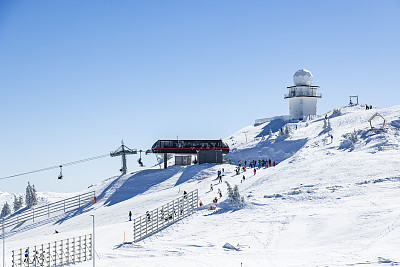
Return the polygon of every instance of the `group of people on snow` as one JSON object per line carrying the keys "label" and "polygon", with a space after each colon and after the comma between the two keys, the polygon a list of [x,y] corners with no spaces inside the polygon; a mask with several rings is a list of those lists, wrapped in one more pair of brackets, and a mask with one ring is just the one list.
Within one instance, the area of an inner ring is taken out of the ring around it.
{"label": "group of people on snow", "polygon": [[[259,169],[262,167],[266,168],[276,166],[276,161],[272,161],[271,159],[260,159],[258,160],[253,160],[249,162],[249,168],[254,168],[258,167]],[[238,162],[239,171],[241,169],[245,170],[247,166],[247,160],[244,161],[243,167],[242,168],[242,163],[243,163],[240,159]]]}

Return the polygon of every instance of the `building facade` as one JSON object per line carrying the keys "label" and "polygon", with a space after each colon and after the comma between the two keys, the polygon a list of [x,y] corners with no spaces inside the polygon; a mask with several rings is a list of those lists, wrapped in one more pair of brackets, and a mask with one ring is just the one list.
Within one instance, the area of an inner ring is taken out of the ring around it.
{"label": "building facade", "polygon": [[311,72],[305,69],[301,69],[296,72],[293,77],[294,86],[286,87],[289,91],[288,94],[284,94],[284,98],[289,100],[289,112],[291,120],[303,120],[310,116],[317,114],[317,99],[323,96],[317,92],[319,86],[315,86],[311,85],[313,80]]}

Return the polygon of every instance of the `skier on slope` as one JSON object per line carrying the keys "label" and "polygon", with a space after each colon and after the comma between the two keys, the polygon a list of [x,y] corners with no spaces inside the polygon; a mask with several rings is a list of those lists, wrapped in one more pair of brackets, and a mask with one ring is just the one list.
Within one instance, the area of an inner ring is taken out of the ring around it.
{"label": "skier on slope", "polygon": [[132,221],[131,216],[132,218],[132,213],[133,212],[129,211],[129,221]]}
{"label": "skier on slope", "polygon": [[25,257],[24,262],[28,262],[29,265],[29,251],[28,247],[25,251]]}
{"label": "skier on slope", "polygon": [[254,168],[254,175],[256,175],[256,168]]}
{"label": "skier on slope", "polygon": [[147,222],[148,221],[149,223],[151,216],[150,218],[150,214],[149,211],[146,211]]}
{"label": "skier on slope", "polygon": [[222,196],[222,193],[220,189],[218,187],[218,193],[221,199]]}
{"label": "skier on slope", "polygon": [[210,191],[213,191],[213,184],[211,183],[210,187]]}

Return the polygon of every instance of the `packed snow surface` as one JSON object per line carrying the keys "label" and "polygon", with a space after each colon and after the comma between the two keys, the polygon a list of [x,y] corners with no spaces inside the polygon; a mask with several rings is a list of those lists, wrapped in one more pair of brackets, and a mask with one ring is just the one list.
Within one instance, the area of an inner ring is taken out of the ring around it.
{"label": "packed snow surface", "polygon": [[[27,223],[6,231],[6,266],[11,266],[11,250],[68,238],[92,232],[92,219],[89,215],[95,215],[96,247],[96,266],[242,266],[290,266],[385,266],[400,265],[400,106],[367,110],[361,106],[351,106],[328,112],[313,120],[301,122],[287,122],[275,120],[258,125],[249,126],[224,139],[232,147],[228,157],[232,164],[207,164],[184,167],[172,166],[165,170],[155,167],[123,176],[111,178],[89,188],[85,192],[95,190],[99,201],[79,214],[68,214],[40,223]],[[138,243],[133,243],[133,225],[128,219],[128,212],[132,210],[133,218],[160,206],[187,192],[199,189],[200,200],[205,204],[197,213]],[[257,169],[256,175],[250,168],[236,176],[235,170],[239,160],[243,163],[268,158],[279,163],[274,167]],[[243,207],[231,206],[226,198],[227,188],[225,181],[237,186],[246,203]],[[386,121],[386,131],[370,130],[369,120],[377,111]],[[41,192],[40,196],[43,203],[78,194],[59,195]],[[11,205],[13,196],[7,193],[0,193],[0,204],[7,200]],[[216,195],[219,187],[223,195],[216,205],[211,202]],[[218,183],[216,171],[224,169],[223,183]],[[324,127],[325,114],[331,128]],[[287,126],[289,134],[280,135],[280,128],[285,131]],[[79,266],[93,266],[90,261]],[[209,210],[210,205],[215,205],[217,210]],[[209,191],[212,183],[215,190]]]}

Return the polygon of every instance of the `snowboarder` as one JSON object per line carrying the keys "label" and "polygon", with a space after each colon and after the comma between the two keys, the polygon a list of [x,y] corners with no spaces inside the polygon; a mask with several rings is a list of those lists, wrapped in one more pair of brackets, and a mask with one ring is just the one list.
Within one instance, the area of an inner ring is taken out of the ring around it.
{"label": "snowboarder", "polygon": [[226,175],[224,173],[224,168],[222,168],[222,176]]}
{"label": "snowboarder", "polygon": [[276,166],[276,164],[274,160],[273,162],[273,166]]}
{"label": "snowboarder", "polygon": [[254,168],[254,175],[256,175],[256,168]]}
{"label": "snowboarder", "polygon": [[241,167],[241,161],[239,159],[238,165],[239,163],[239,167]]}
{"label": "snowboarder", "polygon": [[245,181],[245,175],[243,175],[242,180],[243,181]]}
{"label": "snowboarder", "polygon": [[213,203],[217,203],[218,200],[216,196],[213,200]]}
{"label": "snowboarder", "polygon": [[132,221],[131,216],[132,218],[132,213],[133,212],[129,211],[129,221]]}
{"label": "snowboarder", "polygon": [[222,176],[219,176],[219,183],[222,183]]}
{"label": "snowboarder", "polygon": [[333,141],[333,135],[330,135],[331,139],[331,144]]}
{"label": "snowboarder", "polygon": [[210,191],[213,191],[213,185],[211,183],[210,187]]}
{"label": "snowboarder", "polygon": [[222,196],[222,193],[220,189],[218,189],[218,193],[221,199]]}

